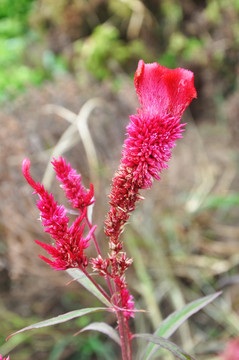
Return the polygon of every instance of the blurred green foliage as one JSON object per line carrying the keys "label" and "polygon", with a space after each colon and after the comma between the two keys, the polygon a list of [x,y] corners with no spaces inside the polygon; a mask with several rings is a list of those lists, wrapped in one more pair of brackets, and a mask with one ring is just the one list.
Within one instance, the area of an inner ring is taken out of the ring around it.
{"label": "blurred green foliage", "polygon": [[27,26],[27,20],[28,14],[31,8],[32,4],[34,0],[1,0],[0,5],[0,19],[5,18],[12,18],[17,19],[20,21],[21,25],[23,25]]}
{"label": "blurred green foliage", "polygon": [[30,84],[39,85],[45,79],[50,77],[52,73],[65,68],[64,63],[51,50],[45,51],[34,57],[34,44],[41,41],[40,35],[31,29],[28,23],[28,18],[31,11],[34,0],[1,0],[0,5],[0,66],[1,70],[0,83],[0,102],[12,98]]}
{"label": "blurred green foliage", "polygon": [[202,209],[221,209],[219,210],[226,209],[230,209],[234,208],[239,207],[239,193],[237,192],[232,193],[234,194],[220,195],[209,195],[205,201],[205,202],[203,205]]}
{"label": "blurred green foliage", "polygon": [[[6,342],[6,338],[16,330],[45,319],[35,315],[27,318],[20,316],[16,313],[7,309],[2,301],[0,301],[1,334],[0,335],[0,354],[5,355],[11,353],[11,357],[14,358],[14,354],[17,354],[17,359],[22,360],[33,358],[38,359],[56,360],[65,359],[71,360],[78,359],[76,360],[92,359],[96,358],[100,360],[111,360],[115,358],[115,344],[105,336],[97,332],[91,332],[90,338],[88,332],[74,337],[73,334],[77,332],[92,321],[91,316],[85,316],[57,326],[48,327],[35,331],[31,331],[14,336]],[[94,321],[103,321],[103,316],[100,312],[94,315]],[[71,309],[73,305],[70,298],[68,300],[68,307]],[[63,295],[66,300],[69,294],[67,293]]]}
{"label": "blurred green foliage", "polygon": [[[93,334],[93,332],[90,337],[86,335],[86,337],[82,336],[83,335],[75,337],[70,336],[66,336],[59,339],[52,349],[49,355],[48,360],[60,360],[64,356],[69,360],[79,360],[92,359],[96,358],[100,360],[110,360],[114,359],[114,352],[110,342],[106,341],[102,341],[101,337],[98,333]],[[66,357],[65,354],[69,352],[69,356]],[[71,351],[68,350],[71,348]]]}
{"label": "blurred green foliage", "polygon": [[98,25],[94,30],[91,36],[85,41],[80,40],[75,42],[75,46],[76,54],[79,55],[76,66],[80,65],[81,68],[84,68],[95,77],[100,80],[110,76],[114,69],[119,70],[119,65],[123,65],[132,58],[138,59],[144,56],[146,48],[141,40],[134,40],[127,43],[121,40],[120,39],[120,33],[117,28],[107,24]]}
{"label": "blurred green foliage", "polygon": [[1,70],[0,91],[0,101],[10,97],[30,83],[37,84],[57,73],[70,69],[77,75],[87,72],[101,81],[110,76],[114,78],[123,71],[131,74],[139,58],[143,58],[145,62],[157,61],[168,67],[183,67],[209,69],[213,77],[217,82],[219,76],[226,80],[224,86],[217,89],[226,94],[234,89],[236,85],[236,79],[234,75],[237,67],[237,56],[239,49],[239,0],[211,0],[203,2],[168,0],[142,2],[138,0],[124,1],[116,0],[92,1],[76,0],[61,0],[56,3],[54,0],[1,0],[0,7],[0,60]]}

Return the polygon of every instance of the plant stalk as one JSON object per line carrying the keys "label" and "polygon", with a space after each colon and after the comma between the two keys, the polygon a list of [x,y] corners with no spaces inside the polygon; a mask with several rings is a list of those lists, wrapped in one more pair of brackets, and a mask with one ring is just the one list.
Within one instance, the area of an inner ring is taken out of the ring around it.
{"label": "plant stalk", "polygon": [[118,322],[120,339],[121,339],[121,344],[122,360],[132,360],[131,345],[131,335],[129,329],[128,323],[128,319],[126,318],[125,317],[122,311],[117,311]]}
{"label": "plant stalk", "polygon": [[[93,232],[92,236],[95,247],[98,255],[102,256],[101,250],[100,250],[98,242],[94,233]],[[113,291],[109,276],[107,275],[105,276],[106,280],[111,296],[113,295]],[[90,229],[92,228],[92,224],[89,219],[88,216],[85,217],[87,225],[89,228]]]}
{"label": "plant stalk", "polygon": [[111,298],[109,296],[105,291],[93,278],[84,268],[83,266],[79,266],[80,269],[87,277],[95,286],[108,301],[111,302]]}
{"label": "plant stalk", "polygon": [[[122,360],[132,360],[131,343],[131,334],[129,328],[128,320],[124,315],[123,311],[122,310],[118,310],[117,312],[118,324],[119,332],[121,343]],[[116,291],[119,292],[120,292],[120,290],[116,285]]]}

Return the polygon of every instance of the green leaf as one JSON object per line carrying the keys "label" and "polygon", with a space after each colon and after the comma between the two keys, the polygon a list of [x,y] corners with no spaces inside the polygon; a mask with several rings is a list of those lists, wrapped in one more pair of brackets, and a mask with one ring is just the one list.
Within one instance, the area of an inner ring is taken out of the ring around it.
{"label": "green leaf", "polygon": [[173,354],[179,359],[182,360],[195,360],[194,358],[185,352],[172,342],[162,337],[156,336],[157,335],[145,334],[136,334],[132,337],[135,337],[142,338],[157,345],[158,346],[170,351]]}
{"label": "green leaf", "polygon": [[[219,296],[222,292],[217,292],[217,293],[198,299],[186,305],[181,309],[176,311],[170,315],[160,324],[159,328],[155,331],[154,335],[166,338],[166,339],[170,337],[178,328],[178,327],[190,317],[197,312],[207,305]],[[157,344],[151,342],[147,347],[143,355],[142,360],[149,360],[150,358],[157,348]]]}
{"label": "green leaf", "polygon": [[67,269],[66,271],[73,279],[77,281],[86,289],[96,297],[104,304],[108,307],[112,307],[112,305],[103,295],[96,287],[85,275],[81,270],[77,269]]}
{"label": "green leaf", "polygon": [[121,345],[121,342],[117,332],[115,329],[106,323],[102,322],[95,322],[88,325],[78,332],[76,335],[85,331],[94,330],[94,331],[98,331],[107,335],[112,339],[119,345]]}
{"label": "green leaf", "polygon": [[99,307],[95,307],[93,308],[89,308],[81,309],[69,312],[50,319],[39,322],[26,327],[10,335],[7,339],[8,339],[14,335],[18,334],[27,330],[36,329],[40,328],[54,325],[62,323],[75,318],[80,317],[89,313],[95,312],[98,311],[108,310],[107,308]]}
{"label": "green leaf", "polygon": [[235,192],[235,193],[222,196],[218,195],[211,195],[207,197],[202,207],[204,209],[214,209],[229,208],[237,206],[239,206],[239,193],[237,192]]}

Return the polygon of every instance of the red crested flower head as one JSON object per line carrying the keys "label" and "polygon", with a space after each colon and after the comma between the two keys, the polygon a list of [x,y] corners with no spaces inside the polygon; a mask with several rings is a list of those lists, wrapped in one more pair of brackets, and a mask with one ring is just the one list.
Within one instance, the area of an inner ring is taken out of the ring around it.
{"label": "red crested flower head", "polygon": [[161,171],[168,167],[168,163],[171,157],[171,151],[174,146],[177,139],[182,137],[183,127],[185,124],[180,123],[181,116],[186,108],[197,95],[193,82],[194,76],[191,71],[180,68],[172,70],[159,65],[158,63],[146,64],[140,59],[135,75],[135,86],[141,108],[137,109],[137,114],[130,116],[130,122],[127,128],[127,137],[124,143],[121,161],[119,168],[114,176],[110,195],[109,195],[111,207],[105,223],[106,226],[105,231],[106,235],[110,236],[116,247],[117,239],[129,217],[129,213],[134,210],[137,200],[141,199],[139,192],[140,189],[150,188],[154,179],[159,180]]}

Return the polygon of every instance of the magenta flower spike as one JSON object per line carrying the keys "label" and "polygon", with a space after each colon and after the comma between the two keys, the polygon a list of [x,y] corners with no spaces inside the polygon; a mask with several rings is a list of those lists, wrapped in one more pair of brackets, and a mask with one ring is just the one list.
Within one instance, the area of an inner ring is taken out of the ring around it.
{"label": "magenta flower spike", "polygon": [[[113,179],[109,200],[110,208],[105,223],[105,234],[110,238],[109,245],[111,252],[109,257],[111,264],[113,278],[120,295],[121,306],[127,310],[124,315],[128,318],[134,315],[133,309],[134,305],[133,298],[128,292],[124,274],[128,266],[132,263],[132,259],[126,259],[126,255],[122,250],[123,245],[119,238],[124,226],[135,207],[138,200],[143,199],[139,192],[142,189],[146,189],[151,187],[154,179],[160,180],[159,174],[167,167],[171,156],[171,150],[175,145],[175,140],[182,137],[183,126],[180,122],[183,112],[197,94],[193,84],[194,76],[192,72],[181,68],[170,70],[156,63],[146,64],[140,59],[134,81],[141,108],[137,109],[137,114],[130,116],[130,122],[127,128],[127,137],[124,143],[120,165]],[[97,266],[105,264],[98,261]],[[105,270],[100,268],[101,273]]]}
{"label": "magenta flower spike", "polygon": [[82,184],[81,179],[81,175],[77,174],[76,170],[72,168],[70,163],[67,164],[65,160],[61,157],[57,160],[53,159],[52,163],[58,179],[62,183],[62,187],[65,192],[66,196],[71,203],[73,208],[78,209],[82,211],[87,207],[95,202],[94,198],[94,189],[93,184],[90,184],[90,188],[88,191]]}
{"label": "magenta flower spike", "polygon": [[22,170],[25,177],[28,182],[35,191],[33,192],[38,194],[40,199],[37,203],[38,208],[40,211],[40,216],[42,224],[45,228],[45,232],[49,233],[55,241],[55,246],[40,242],[36,239],[36,243],[46,250],[51,255],[54,260],[51,260],[41,255],[39,256],[55,270],[65,270],[69,268],[80,268],[88,266],[88,259],[86,255],[85,257],[84,250],[89,246],[89,242],[97,226],[92,227],[86,237],[83,237],[83,233],[85,225],[84,220],[86,213],[86,207],[84,210],[77,218],[69,228],[68,224],[70,219],[66,215],[66,210],[64,206],[58,205],[53,196],[46,191],[43,185],[35,182],[32,178],[29,171],[30,167],[30,159],[24,159],[22,166]]}
{"label": "magenta flower spike", "polygon": [[137,109],[137,114],[130,116],[130,123],[127,128],[127,137],[123,146],[122,156],[120,166],[113,179],[110,196],[110,209],[105,224],[106,225],[105,232],[120,250],[121,245],[118,241],[119,236],[123,229],[124,224],[127,222],[130,212],[134,210],[136,201],[142,198],[138,191],[141,189],[146,189],[151,187],[154,178],[159,180],[161,171],[168,167],[168,162],[171,156],[171,150],[175,145],[175,140],[182,137],[183,127],[185,124],[180,123],[181,117],[186,108],[197,95],[193,84],[194,76],[191,71],[180,68],[172,70],[166,68],[156,63],[146,64],[140,59],[135,76],[135,86],[141,108]]}

